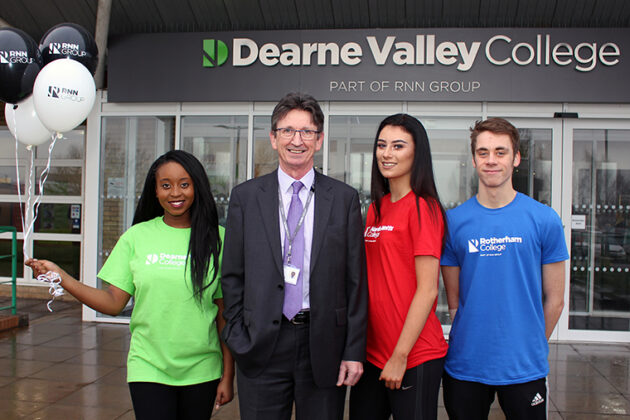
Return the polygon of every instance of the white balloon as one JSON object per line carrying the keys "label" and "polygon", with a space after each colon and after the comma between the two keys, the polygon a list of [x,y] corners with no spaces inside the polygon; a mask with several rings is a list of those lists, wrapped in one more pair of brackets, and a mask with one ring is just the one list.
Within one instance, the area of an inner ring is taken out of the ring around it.
{"label": "white balloon", "polygon": [[75,60],[67,59],[57,59],[44,66],[36,78],[33,90],[33,94],[35,109],[42,123],[51,130],[61,132],[72,130],[85,120],[93,107],[96,91],[93,77],[87,68]]}
{"label": "white balloon", "polygon": [[44,126],[38,117],[34,107],[33,95],[30,95],[15,105],[9,104],[5,104],[5,118],[10,132],[21,144],[37,146],[51,140],[53,135],[52,131]]}

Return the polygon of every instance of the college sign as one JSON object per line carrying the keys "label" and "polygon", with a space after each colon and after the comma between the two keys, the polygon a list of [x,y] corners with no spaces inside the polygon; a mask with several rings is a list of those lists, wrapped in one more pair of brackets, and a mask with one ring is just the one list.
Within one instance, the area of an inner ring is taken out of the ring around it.
{"label": "college sign", "polygon": [[630,102],[630,66],[625,58],[630,48],[630,29],[495,29],[414,29],[332,30],[140,34],[115,37],[110,41],[108,68],[108,95],[111,102],[260,101],[275,101],[288,91],[301,91],[310,93],[320,100],[349,101],[493,101],[534,102]]}

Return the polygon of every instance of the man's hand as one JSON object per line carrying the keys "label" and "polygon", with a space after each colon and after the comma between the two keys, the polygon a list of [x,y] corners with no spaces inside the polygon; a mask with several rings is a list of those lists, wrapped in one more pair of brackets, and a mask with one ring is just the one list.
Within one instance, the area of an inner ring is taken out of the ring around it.
{"label": "man's hand", "polygon": [[338,379],[336,386],[340,386],[344,385],[348,386],[352,386],[356,384],[360,378],[363,372],[363,366],[362,362],[352,361],[342,361],[340,367]]}

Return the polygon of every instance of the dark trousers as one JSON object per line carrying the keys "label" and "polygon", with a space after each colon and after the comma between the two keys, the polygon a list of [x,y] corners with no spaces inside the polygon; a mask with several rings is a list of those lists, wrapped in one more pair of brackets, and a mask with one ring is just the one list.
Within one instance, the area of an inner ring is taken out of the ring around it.
{"label": "dark trousers", "polygon": [[172,386],[163,384],[147,382],[130,382],[129,386],[136,420],[208,420],[212,412],[219,380],[185,386]]}
{"label": "dark trousers", "polygon": [[350,420],[388,420],[392,414],[394,420],[437,420],[437,411],[438,397],[444,362],[443,358],[428,361],[422,364],[409,369],[405,372],[400,389],[392,390],[386,387],[384,382],[379,379],[382,370],[370,363],[365,363],[364,373],[358,383],[351,389],[350,404]]}
{"label": "dark trousers", "polygon": [[443,389],[444,403],[450,420],[486,420],[496,394],[507,420],[547,420],[547,410],[548,392],[546,378],[543,378],[529,382],[518,384],[495,386],[475,382],[463,381],[453,378],[445,372],[443,378]]}
{"label": "dark trousers", "polygon": [[309,340],[309,324],[295,325],[284,319],[278,341],[269,363],[261,374],[253,378],[246,377],[237,366],[237,376],[241,420],[290,420],[294,402],[295,404],[296,420],[341,420],[343,415],[346,386],[319,388],[314,383],[310,359]]}

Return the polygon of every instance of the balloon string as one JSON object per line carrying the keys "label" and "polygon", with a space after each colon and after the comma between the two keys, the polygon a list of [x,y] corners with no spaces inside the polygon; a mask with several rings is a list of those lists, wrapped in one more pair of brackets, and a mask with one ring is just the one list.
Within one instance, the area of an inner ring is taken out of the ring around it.
{"label": "balloon string", "polygon": [[18,199],[20,211],[20,215],[22,224],[23,240],[23,250],[24,260],[28,259],[27,254],[28,256],[27,250],[26,243],[27,245],[25,230],[25,212],[23,207],[21,189],[19,169],[19,159],[18,152],[19,148],[18,135],[18,125],[16,119],[16,115],[14,111],[13,116],[14,135],[15,141],[15,154],[16,182],[18,195]]}
{"label": "balloon string", "polygon": [[[29,258],[28,247],[28,240],[30,237],[31,231],[34,226],[33,213],[33,205],[34,185],[33,181],[34,175],[34,148],[30,146],[26,146],[30,153],[28,176],[26,180],[26,201],[25,209],[26,228],[23,224],[23,252],[25,260]],[[30,216],[31,220],[28,220]]]}
{"label": "balloon string", "polygon": [[[48,157],[45,169],[41,172],[39,182],[39,195],[34,203],[33,217],[27,229],[25,229],[25,213],[30,212],[33,193],[34,165],[34,147],[30,145],[26,147],[30,152],[29,176],[28,178],[26,196],[26,211],[24,211],[22,199],[19,169],[19,159],[18,125],[16,121],[15,113],[13,113],[13,120],[15,144],[16,181],[22,226],[23,236],[23,254],[25,260],[29,258],[27,248],[28,238],[33,230],[35,221],[37,218],[40,201],[44,193],[44,186],[50,171],[52,152],[57,139],[62,137],[60,133],[52,134],[52,141],[48,149]],[[64,295],[64,288],[60,285],[61,279],[58,273],[50,272],[37,276],[38,281],[46,282],[50,283],[49,292],[53,298],[47,302],[47,307],[50,312],[54,312],[51,306],[56,297]]]}
{"label": "balloon string", "polygon": [[49,271],[36,277],[38,281],[45,282],[50,284],[49,292],[52,297],[52,299],[47,303],[47,307],[50,312],[53,312],[51,305],[57,296],[58,297],[64,295],[64,288],[60,285],[61,281],[61,278],[59,274],[55,272]]}
{"label": "balloon string", "polygon": [[39,199],[44,195],[44,185],[46,181],[50,171],[50,167],[52,154],[53,149],[58,138],[62,137],[60,133],[56,134],[52,134],[52,141],[50,145],[49,144],[47,164],[40,174],[39,185],[40,194]]}
{"label": "balloon string", "polygon": [[32,217],[24,235],[24,242],[23,246],[25,259],[27,259],[27,254],[26,250],[27,246],[27,240],[34,230],[34,226],[38,216],[38,212],[44,192],[44,186],[50,171],[52,152],[57,140],[61,136],[53,134],[52,137],[52,141],[48,149],[48,157],[46,166],[42,171],[39,178],[39,193],[33,201],[34,189],[34,184],[33,182],[35,173],[34,156],[35,152],[33,146],[26,146],[30,153],[29,177],[27,201],[27,210]]}

